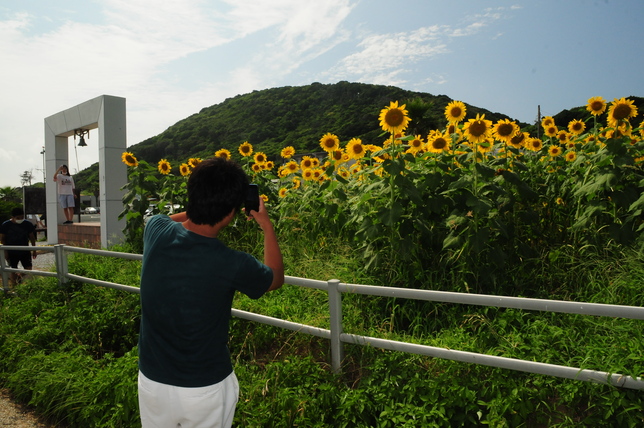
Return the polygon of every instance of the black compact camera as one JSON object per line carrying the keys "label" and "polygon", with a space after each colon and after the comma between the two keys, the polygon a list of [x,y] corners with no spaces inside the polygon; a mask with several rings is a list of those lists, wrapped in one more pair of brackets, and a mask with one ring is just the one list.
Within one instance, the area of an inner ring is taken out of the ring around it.
{"label": "black compact camera", "polygon": [[251,211],[259,211],[259,192],[257,184],[249,184],[245,201],[244,205],[245,209],[246,215],[249,216]]}

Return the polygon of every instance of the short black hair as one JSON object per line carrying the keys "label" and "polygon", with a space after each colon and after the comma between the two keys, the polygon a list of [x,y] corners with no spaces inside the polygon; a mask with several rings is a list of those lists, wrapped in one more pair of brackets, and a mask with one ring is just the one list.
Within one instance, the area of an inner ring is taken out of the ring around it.
{"label": "short black hair", "polygon": [[22,207],[14,207],[11,212],[11,216],[14,217],[24,215],[24,211]]}
{"label": "short black hair", "polygon": [[246,197],[249,183],[248,177],[240,165],[233,161],[219,157],[215,157],[203,161],[194,168],[188,180],[188,199],[186,210],[188,218],[196,224],[204,224],[213,225],[224,219],[232,210],[239,211]]}

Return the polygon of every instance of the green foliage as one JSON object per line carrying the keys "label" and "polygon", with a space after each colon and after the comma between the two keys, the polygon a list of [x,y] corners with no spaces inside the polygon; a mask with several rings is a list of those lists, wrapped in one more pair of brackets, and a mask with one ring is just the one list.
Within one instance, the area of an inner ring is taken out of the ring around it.
{"label": "green foliage", "polygon": [[[293,426],[391,427],[396,426],[639,426],[644,420],[644,405],[640,392],[583,382],[522,373],[346,344],[342,376],[331,374],[328,341],[269,326],[233,318],[229,345],[241,388],[235,423],[240,426],[288,427]],[[0,384],[53,422],[71,427],[138,427],[136,337],[139,313],[138,296],[115,290],[73,283],[61,289],[52,278],[37,278],[16,287],[17,295],[0,300]],[[644,371],[641,321],[420,302],[344,294],[344,331],[458,350],[641,376]],[[535,272],[523,267],[514,276],[525,279],[535,296],[637,306],[644,305],[640,284],[644,277],[644,253],[631,250],[562,247],[537,261],[542,270]],[[289,274],[324,279],[338,277],[349,283],[373,283],[377,280],[360,269],[361,261],[343,239],[321,237],[311,242],[303,231],[282,239]],[[328,329],[328,310],[325,292],[287,285],[257,301],[238,296],[235,307]],[[139,262],[76,254],[70,260],[71,273],[132,285],[138,283]],[[261,251],[257,226],[240,218],[221,238],[232,246],[256,253]],[[443,272],[440,281],[458,277],[459,273]]]}
{"label": "green foliage", "polygon": [[[0,314],[0,384],[11,389],[16,397],[31,405],[51,420],[72,427],[132,427],[138,424],[138,404],[136,392],[137,362],[136,348],[139,317],[138,296],[110,289],[73,283],[62,288],[51,278],[36,278],[16,288],[17,296],[3,299]],[[79,274],[114,282],[126,283],[137,280],[141,263],[79,254],[70,259],[69,269]]]}

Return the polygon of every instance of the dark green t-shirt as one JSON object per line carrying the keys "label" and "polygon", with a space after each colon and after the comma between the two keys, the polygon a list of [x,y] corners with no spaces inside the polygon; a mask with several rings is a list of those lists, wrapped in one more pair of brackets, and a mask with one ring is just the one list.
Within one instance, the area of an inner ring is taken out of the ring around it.
{"label": "dark green t-shirt", "polygon": [[145,226],[143,260],[141,278],[141,306],[142,314],[139,341],[139,367],[145,376],[157,382],[183,387],[200,387],[214,384],[226,378],[233,370],[227,346],[230,314],[234,291],[238,290],[255,299],[263,295],[272,283],[272,270],[249,254],[228,248],[216,238],[210,238],[193,233],[163,214],[151,218]]}

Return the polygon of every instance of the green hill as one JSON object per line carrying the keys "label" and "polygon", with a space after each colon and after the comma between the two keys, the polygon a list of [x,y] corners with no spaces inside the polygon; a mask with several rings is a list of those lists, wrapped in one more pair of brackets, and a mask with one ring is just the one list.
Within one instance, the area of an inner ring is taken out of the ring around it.
{"label": "green hill", "polygon": [[[248,141],[255,147],[270,156],[277,156],[283,147],[291,145],[299,152],[320,150],[318,141],[323,134],[329,132],[335,133],[344,142],[356,136],[366,142],[380,143],[378,117],[380,110],[392,101],[406,103],[412,117],[412,127],[407,133],[425,133],[432,129],[444,126],[444,108],[451,100],[448,96],[408,91],[396,87],[346,82],[325,85],[318,83],[300,87],[284,87],[257,91],[227,99],[223,102],[203,109],[199,112],[175,124],[162,133],[131,147],[131,151],[138,157],[150,162],[156,162],[162,158],[177,161],[196,156],[203,157],[211,156],[215,151],[224,147],[234,153],[241,142]],[[507,117],[468,105],[470,114],[485,113],[488,118],[494,120]],[[420,118],[418,112],[425,108],[426,112]]]}
{"label": "green hill", "polygon": [[[236,154],[239,145],[248,140],[257,150],[265,152],[269,157],[276,157],[283,147],[291,145],[299,152],[320,151],[319,138],[327,132],[335,133],[345,144],[351,138],[360,138],[367,143],[381,143],[378,113],[392,101],[406,103],[412,122],[407,134],[425,134],[431,129],[445,126],[444,108],[452,99],[446,96],[405,90],[398,87],[344,82],[333,84],[314,83],[306,86],[273,88],[236,96],[202,110],[178,122],[159,134],[132,146],[128,149],[139,158],[153,164],[164,158],[174,164],[185,161],[190,157],[210,157],[217,150],[225,148]],[[82,189],[97,189],[98,165],[95,164],[75,175],[76,181]],[[487,118],[495,121],[509,116],[468,105],[468,118],[484,112]]]}
{"label": "green hill", "polygon": [[[322,135],[328,132],[336,134],[344,144],[353,137],[360,138],[366,143],[382,144],[378,119],[379,111],[393,101],[406,104],[412,121],[407,134],[425,134],[430,130],[445,127],[444,109],[452,99],[447,96],[405,90],[397,87],[340,81],[334,84],[313,83],[305,86],[273,88],[236,96],[202,110],[178,122],[159,134],[132,146],[128,149],[140,159],[154,165],[161,159],[167,159],[174,165],[185,162],[191,157],[210,157],[218,150],[224,148],[229,150],[236,156],[238,146],[245,141],[250,142],[257,151],[262,151],[275,160],[284,146],[293,146],[298,153],[320,151],[319,140]],[[75,179],[81,189],[97,192],[98,164],[93,165],[75,175]],[[583,106],[564,111],[555,116],[556,122],[564,125],[572,118],[582,118],[589,117]],[[487,119],[494,121],[513,117],[466,104],[468,109],[467,118],[472,118],[478,113],[485,114]],[[640,112],[644,110],[644,98],[631,97],[640,108]],[[518,122],[528,132],[534,132],[534,125]]]}

